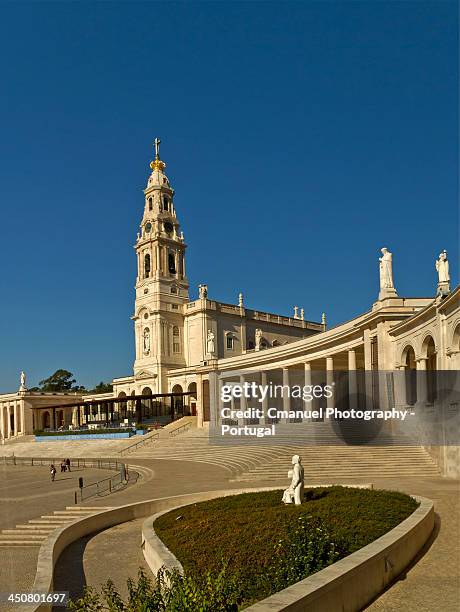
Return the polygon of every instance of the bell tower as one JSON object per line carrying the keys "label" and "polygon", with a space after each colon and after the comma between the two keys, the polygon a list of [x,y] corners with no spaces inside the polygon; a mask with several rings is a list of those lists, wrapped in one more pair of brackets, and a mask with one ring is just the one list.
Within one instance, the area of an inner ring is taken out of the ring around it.
{"label": "bell tower", "polygon": [[144,192],[145,200],[144,211],[135,247],[137,258],[137,269],[135,311],[134,315],[136,343],[136,357],[134,365],[134,374],[136,378],[145,378],[146,386],[150,387],[153,393],[167,392],[166,376],[168,369],[185,365],[184,352],[184,322],[183,312],[184,304],[189,301],[188,284],[185,267],[185,256],[186,244],[177,219],[174,201],[175,192],[164,172],[166,165],[160,158],[160,141],[157,137],[154,142],[155,150],[155,159],[150,163],[151,172]]}

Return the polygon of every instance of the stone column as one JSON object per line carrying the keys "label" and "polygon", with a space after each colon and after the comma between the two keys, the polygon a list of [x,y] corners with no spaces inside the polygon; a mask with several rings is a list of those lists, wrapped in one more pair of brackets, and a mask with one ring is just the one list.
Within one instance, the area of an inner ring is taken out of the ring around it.
{"label": "stone column", "polygon": [[5,436],[5,431],[4,412],[4,405],[2,404],[0,404],[0,432],[2,441],[4,440]]}
{"label": "stone column", "polygon": [[[312,383],[311,367],[311,363],[309,362],[305,362],[304,365],[304,383],[305,387],[311,387]],[[313,399],[310,401],[304,399],[304,410],[313,410]]]}
{"label": "stone column", "polygon": [[196,408],[197,412],[197,428],[203,428],[203,412],[202,389],[202,384],[203,378],[201,374],[198,374],[196,382],[197,386]]}
{"label": "stone column", "polygon": [[220,417],[221,400],[220,399],[220,387],[221,385],[217,371],[209,371],[209,391],[210,413],[210,428],[216,428],[221,420]]}
{"label": "stone column", "polygon": [[11,437],[11,424],[10,411],[10,407],[8,404],[7,409],[7,438],[10,439]]}
{"label": "stone column", "polygon": [[17,436],[19,431],[18,428],[18,418],[17,403],[15,400],[13,407],[14,422],[13,435],[16,436]]}
{"label": "stone column", "polygon": [[[261,408],[263,411],[264,416],[263,421],[264,423],[268,423],[267,410],[268,412],[269,405],[268,400],[268,396],[265,396],[265,397],[261,403]],[[261,385],[265,387],[269,386],[268,385],[268,379],[267,372],[263,371],[261,373]]]}
{"label": "stone column", "polygon": [[350,409],[357,409],[357,398],[358,388],[357,384],[356,361],[356,354],[354,349],[350,349],[348,352],[348,383],[349,405]]}
{"label": "stone column", "polygon": [[[289,368],[285,367],[282,369],[283,383],[283,411],[289,411],[291,406],[290,395],[290,389],[289,391],[284,388],[285,386],[289,387]],[[289,418],[286,418],[284,422],[289,423]]]}
{"label": "stone column", "polygon": [[[246,410],[248,406],[247,405],[247,399],[243,396],[242,396],[239,403],[240,408],[238,409],[242,410]],[[240,375],[240,379],[239,381],[241,386],[243,386],[246,381],[245,382],[245,377],[244,375]],[[243,419],[243,424],[247,422],[247,419]]]}
{"label": "stone column", "polygon": [[416,383],[417,387],[417,404],[425,404],[427,401],[427,379],[426,366],[427,358],[422,358],[416,359],[417,375]]}
{"label": "stone column", "polygon": [[326,384],[332,386],[332,393],[331,397],[327,398],[326,404],[327,408],[335,408],[335,401],[334,384],[333,386],[334,378],[334,372],[333,374],[334,367],[333,358],[334,357],[330,356],[326,358]]}

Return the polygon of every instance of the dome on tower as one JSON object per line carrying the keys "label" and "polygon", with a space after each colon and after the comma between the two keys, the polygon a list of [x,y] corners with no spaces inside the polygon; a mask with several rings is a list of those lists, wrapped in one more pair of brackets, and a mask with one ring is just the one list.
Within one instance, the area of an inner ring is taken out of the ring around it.
{"label": "dome on tower", "polygon": [[147,187],[152,187],[156,186],[161,187],[166,187],[170,188],[170,184],[168,179],[164,172],[166,165],[159,157],[159,146],[161,142],[159,138],[155,138],[154,144],[155,146],[155,158],[150,164],[150,168],[152,169],[152,173],[148,179]]}

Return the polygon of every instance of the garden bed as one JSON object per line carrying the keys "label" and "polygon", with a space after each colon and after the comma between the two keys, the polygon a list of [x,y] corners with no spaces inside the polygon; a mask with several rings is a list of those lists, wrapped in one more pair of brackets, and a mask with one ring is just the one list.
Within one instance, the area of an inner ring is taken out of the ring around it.
{"label": "garden bed", "polygon": [[181,563],[187,575],[198,579],[209,572],[216,576],[226,564],[225,580],[239,591],[238,600],[244,606],[261,599],[315,572],[365,546],[389,531],[414,512],[418,505],[413,498],[399,492],[347,488],[336,486],[306,490],[306,502],[300,506],[285,506],[280,503],[282,491],[272,491],[231,496],[183,507],[163,515],[154,522],[154,530]]}

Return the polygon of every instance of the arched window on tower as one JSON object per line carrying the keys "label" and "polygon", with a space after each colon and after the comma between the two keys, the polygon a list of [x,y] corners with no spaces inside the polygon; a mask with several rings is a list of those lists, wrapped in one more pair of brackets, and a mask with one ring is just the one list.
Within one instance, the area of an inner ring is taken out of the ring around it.
{"label": "arched window on tower", "polygon": [[173,353],[180,353],[180,336],[179,327],[174,325],[173,330]]}
{"label": "arched window on tower", "polygon": [[144,258],[144,278],[148,278],[150,275],[151,267],[150,254],[146,254]]}
{"label": "arched window on tower", "polygon": [[169,211],[169,200],[167,196],[164,196],[163,199],[163,210],[165,211]]}
{"label": "arched window on tower", "polygon": [[168,253],[168,269],[171,274],[175,274],[176,272],[175,257],[173,253]]}
{"label": "arched window on tower", "polygon": [[149,211],[152,211],[153,209],[153,199],[151,196],[148,200],[148,205]]}

